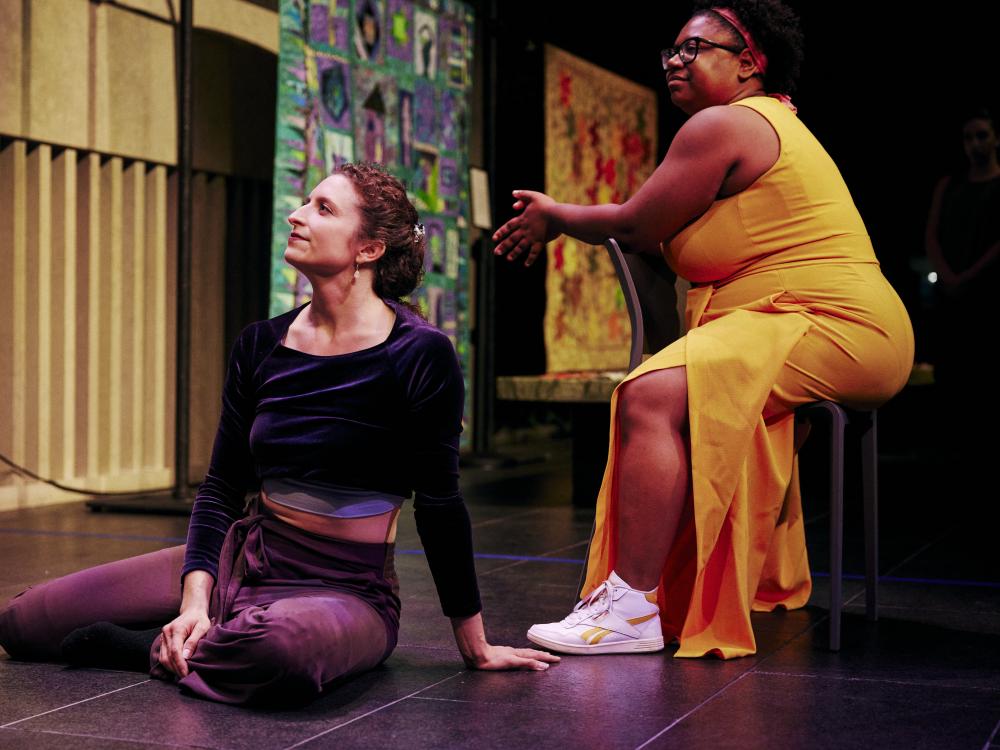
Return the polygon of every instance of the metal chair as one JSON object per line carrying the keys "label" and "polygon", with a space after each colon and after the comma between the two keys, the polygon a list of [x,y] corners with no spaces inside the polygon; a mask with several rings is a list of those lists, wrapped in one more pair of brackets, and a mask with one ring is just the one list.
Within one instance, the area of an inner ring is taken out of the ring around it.
{"label": "metal chair", "polygon": [[842,602],[845,450],[849,437],[852,446],[861,453],[861,478],[864,512],[864,531],[866,566],[866,616],[869,621],[876,621],[878,616],[878,530],[877,505],[877,410],[852,410],[835,402],[821,401],[799,407],[795,412],[795,419],[816,425],[818,421],[827,423],[829,430],[830,583],[830,618],[829,647],[831,651],[839,651],[841,642],[841,619]]}
{"label": "metal chair", "polygon": [[[877,410],[852,410],[829,400],[800,406],[795,412],[796,421],[807,421],[812,425],[823,423],[829,425],[830,445],[829,461],[830,471],[830,621],[829,648],[834,652],[840,650],[841,634],[843,557],[843,518],[846,439],[854,437],[861,453],[866,561],[866,617],[871,621],[877,620],[878,595],[877,466]],[[652,306],[657,301],[667,298],[673,307],[672,276],[661,258],[623,253],[618,242],[611,237],[605,244],[623,292],[631,324],[630,371],[641,363],[644,348],[656,352],[677,338],[676,316],[666,315],[667,324],[656,319],[662,317]],[[586,572],[586,557],[578,590],[583,588]],[[664,295],[667,284],[672,290]],[[675,323],[671,330],[671,318]]]}
{"label": "metal chair", "polygon": [[644,353],[655,353],[677,339],[681,332],[681,324],[676,310],[677,294],[675,287],[675,276],[661,256],[625,254],[616,240],[610,239],[604,243],[614,268],[625,299],[631,327],[631,340],[628,370],[632,370],[641,363]]}

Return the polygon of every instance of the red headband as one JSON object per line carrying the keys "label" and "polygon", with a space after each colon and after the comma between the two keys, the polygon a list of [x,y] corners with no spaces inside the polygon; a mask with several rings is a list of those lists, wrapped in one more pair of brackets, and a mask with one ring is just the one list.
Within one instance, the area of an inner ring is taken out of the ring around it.
{"label": "red headband", "polygon": [[[767,73],[768,58],[756,45],[751,34],[743,25],[731,9],[714,6],[711,10],[726,20],[737,32],[743,40],[762,76]],[[771,94],[772,97],[778,99],[794,113],[797,109],[787,94]]]}
{"label": "red headband", "polygon": [[767,56],[758,48],[749,32],[730,9],[718,7],[713,7],[711,10],[725,19],[738,33],[741,37],[760,71],[762,75],[766,73],[768,61]]}

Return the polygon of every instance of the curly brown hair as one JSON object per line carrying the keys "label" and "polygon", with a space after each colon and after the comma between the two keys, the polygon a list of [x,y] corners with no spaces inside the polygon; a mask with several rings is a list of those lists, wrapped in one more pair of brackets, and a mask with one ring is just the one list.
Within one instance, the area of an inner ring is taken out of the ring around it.
{"label": "curly brown hair", "polygon": [[803,37],[798,16],[792,9],[779,0],[694,0],[693,15],[709,15],[718,23],[732,33],[735,39],[740,40],[739,34],[725,18],[713,10],[716,6],[726,8],[733,12],[768,58],[768,71],[763,77],[764,87],[768,92],[790,94],[794,91],[799,74],[803,53]]}
{"label": "curly brown hair", "polygon": [[378,296],[398,301],[418,287],[424,274],[425,239],[422,228],[418,231],[418,212],[409,199],[402,183],[375,163],[348,163],[339,167],[334,173],[343,175],[351,181],[358,196],[361,221],[359,233],[362,238],[379,240],[385,244],[385,253],[375,264],[374,291]]}

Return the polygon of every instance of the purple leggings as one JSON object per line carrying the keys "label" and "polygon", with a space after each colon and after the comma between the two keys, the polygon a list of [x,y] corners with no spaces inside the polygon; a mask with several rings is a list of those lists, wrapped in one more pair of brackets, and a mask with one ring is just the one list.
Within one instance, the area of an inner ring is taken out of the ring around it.
{"label": "purple leggings", "polygon": [[[178,681],[185,689],[206,698],[227,703],[307,700],[320,694],[340,678],[374,668],[395,648],[399,619],[398,588],[393,567],[393,546],[326,539],[251,510],[252,515],[234,524],[226,537],[210,610],[213,624],[189,658],[189,675]],[[99,566],[31,587],[11,600],[0,613],[0,643],[14,659],[58,659],[60,642],[74,629],[104,620],[135,629],[162,626],[177,616],[180,604],[180,573],[186,548],[179,546]],[[157,662],[160,636],[151,650],[151,675],[163,679],[176,679]]]}

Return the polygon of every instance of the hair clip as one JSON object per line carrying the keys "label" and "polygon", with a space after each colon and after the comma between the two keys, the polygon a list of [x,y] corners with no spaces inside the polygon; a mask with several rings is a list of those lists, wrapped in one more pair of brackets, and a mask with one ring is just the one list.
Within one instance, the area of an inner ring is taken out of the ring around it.
{"label": "hair clip", "polygon": [[416,223],[413,228],[414,236],[417,240],[422,239],[425,235],[425,229],[423,223]]}

